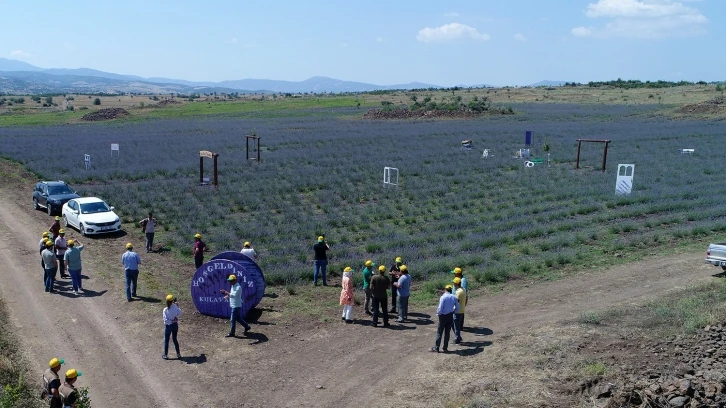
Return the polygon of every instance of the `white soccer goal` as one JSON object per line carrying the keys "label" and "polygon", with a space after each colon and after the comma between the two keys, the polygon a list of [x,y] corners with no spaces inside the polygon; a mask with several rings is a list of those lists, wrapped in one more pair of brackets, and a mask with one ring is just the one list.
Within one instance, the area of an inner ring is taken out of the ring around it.
{"label": "white soccer goal", "polygon": [[386,184],[398,186],[399,178],[399,172],[398,168],[388,167],[384,167],[384,172],[383,183]]}

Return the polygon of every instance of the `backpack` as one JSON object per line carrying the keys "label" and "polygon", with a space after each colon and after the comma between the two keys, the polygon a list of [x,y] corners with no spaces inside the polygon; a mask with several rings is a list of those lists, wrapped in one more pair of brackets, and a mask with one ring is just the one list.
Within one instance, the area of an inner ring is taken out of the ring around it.
{"label": "backpack", "polygon": [[148,218],[143,220],[140,223],[142,231],[144,231],[144,233],[148,222]]}

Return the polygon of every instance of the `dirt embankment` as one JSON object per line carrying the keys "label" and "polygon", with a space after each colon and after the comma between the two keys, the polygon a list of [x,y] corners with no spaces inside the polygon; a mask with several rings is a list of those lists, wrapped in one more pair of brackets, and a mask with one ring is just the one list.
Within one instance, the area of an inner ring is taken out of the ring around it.
{"label": "dirt embankment", "polygon": [[512,114],[515,112],[505,109],[499,109],[493,108],[479,113],[469,109],[445,110],[420,110],[398,109],[371,109],[362,116],[366,119],[405,119],[428,118],[471,118],[492,115],[499,115]]}
{"label": "dirt embankment", "polygon": [[711,100],[699,103],[686,105],[678,109],[676,113],[685,114],[718,114],[726,112],[726,105],[724,102],[724,98],[722,95]]}
{"label": "dirt embankment", "polygon": [[97,121],[110,120],[130,116],[129,112],[122,108],[104,108],[84,115],[81,119],[85,121]]}

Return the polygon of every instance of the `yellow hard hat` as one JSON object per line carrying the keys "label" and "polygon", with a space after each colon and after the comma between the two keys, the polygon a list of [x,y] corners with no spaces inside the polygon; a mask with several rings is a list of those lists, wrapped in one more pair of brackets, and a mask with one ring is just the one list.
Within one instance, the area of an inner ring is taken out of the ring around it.
{"label": "yellow hard hat", "polygon": [[344,272],[351,272],[354,270],[349,266],[348,266],[344,268]]}
{"label": "yellow hard hat", "polygon": [[42,235],[42,237],[48,237],[50,235],[49,232],[45,231],[47,232],[43,232]]}
{"label": "yellow hard hat", "polygon": [[54,368],[64,364],[64,359],[54,358],[50,360],[49,364],[50,368]]}
{"label": "yellow hard hat", "polygon": [[60,221],[61,218],[59,216],[55,216],[55,221]]}
{"label": "yellow hard hat", "polygon": [[70,369],[66,371],[65,376],[67,378],[73,379],[79,376],[82,376],[82,372],[78,371],[75,369]]}
{"label": "yellow hard hat", "polygon": [[459,285],[461,284],[461,278],[457,277],[453,279],[453,283]]}
{"label": "yellow hard hat", "polygon": [[373,262],[371,260],[367,260],[365,263],[365,266],[368,267],[372,266]]}
{"label": "yellow hard hat", "polygon": [[46,245],[44,246],[50,247],[54,245],[52,241],[50,240],[45,240],[44,244]]}
{"label": "yellow hard hat", "polygon": [[407,267],[406,265],[402,265],[400,268],[401,273],[402,272],[407,271]]}
{"label": "yellow hard hat", "polygon": [[400,257],[396,257],[395,260],[396,263],[402,263],[402,258]]}
{"label": "yellow hard hat", "polygon": [[453,289],[452,285],[447,285],[446,284],[445,289]]}
{"label": "yellow hard hat", "polygon": [[385,272],[386,270],[386,269],[385,265],[380,265],[378,269],[381,272]]}
{"label": "yellow hard hat", "polygon": [[174,300],[174,296],[172,294],[168,294],[166,297],[166,301],[169,302],[173,301]]}
{"label": "yellow hard hat", "polygon": [[194,238],[201,239],[201,234],[197,233],[194,235]]}
{"label": "yellow hard hat", "polygon": [[73,246],[75,243],[75,241],[71,239],[70,238],[67,242],[68,247],[69,246]]}
{"label": "yellow hard hat", "polygon": [[458,267],[455,267],[453,271],[452,272],[453,274],[458,275],[462,275],[462,269]]}
{"label": "yellow hard hat", "polygon": [[132,243],[128,243],[125,245],[126,249],[132,249],[133,247]]}
{"label": "yellow hard hat", "polygon": [[228,276],[227,281],[236,281],[237,279],[235,275],[232,274]]}
{"label": "yellow hard hat", "polygon": [[60,229],[59,232],[59,234],[65,234],[65,230],[64,229]]}
{"label": "yellow hard hat", "polygon": [[250,242],[246,241],[248,242],[246,242],[242,245],[245,247],[249,247],[251,246]]}
{"label": "yellow hard hat", "polygon": [[317,240],[319,241],[317,242],[322,242],[324,241],[324,237],[322,236],[318,236]]}

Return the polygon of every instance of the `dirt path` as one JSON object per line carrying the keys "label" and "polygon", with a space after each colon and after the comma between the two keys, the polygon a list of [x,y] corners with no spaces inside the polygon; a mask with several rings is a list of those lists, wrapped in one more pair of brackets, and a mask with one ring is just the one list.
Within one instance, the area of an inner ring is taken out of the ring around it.
{"label": "dirt path", "polygon": [[[581,312],[635,303],[709,278],[719,270],[702,263],[703,254],[671,255],[620,266],[598,273],[582,273],[562,280],[532,284],[509,292],[474,297],[467,309],[467,327],[475,328],[465,336],[463,345],[449,347],[454,352],[447,355],[427,353],[435,338],[435,310],[412,310],[413,322],[387,329],[370,327],[367,323],[344,325],[335,315],[327,323],[311,316],[310,321],[282,322],[278,320],[280,299],[265,298],[260,306],[264,313],[252,328],[256,334],[248,339],[224,339],[224,322],[193,314],[191,304],[181,304],[185,311],[180,330],[183,354],[195,357],[186,363],[161,361],[161,304],[125,303],[115,258],[121,254],[115,246],[129,237],[112,240],[114,248],[104,249],[104,240],[90,240],[89,250],[84,252],[84,268],[92,278],[83,283],[89,294],[78,298],[66,295],[48,295],[42,291],[41,272],[36,247],[49,217],[31,210],[27,193],[4,189],[0,197],[0,276],[0,291],[32,364],[40,371],[51,357],[59,356],[84,372],[79,385],[90,387],[95,407],[132,406],[136,407],[341,406],[432,406],[453,397],[484,372],[497,371],[496,351],[512,336],[524,335],[540,327],[576,320]],[[146,256],[148,268],[182,268],[178,261],[169,258]],[[339,288],[320,288],[320,295],[337,299]],[[365,318],[357,307],[355,318]]]}

